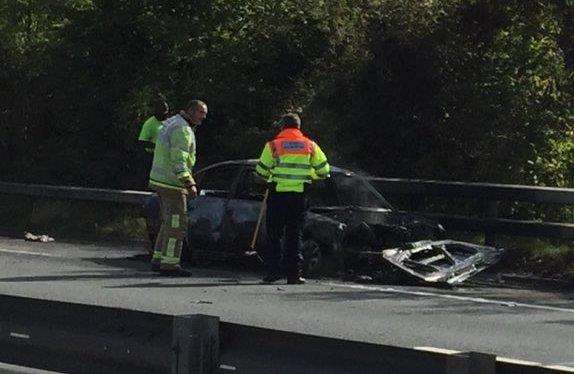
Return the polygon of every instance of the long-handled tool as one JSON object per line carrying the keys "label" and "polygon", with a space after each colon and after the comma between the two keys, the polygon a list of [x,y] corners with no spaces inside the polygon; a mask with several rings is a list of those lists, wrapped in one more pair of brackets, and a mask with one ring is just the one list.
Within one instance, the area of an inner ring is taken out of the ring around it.
{"label": "long-handled tool", "polygon": [[259,254],[255,249],[256,243],[258,238],[261,225],[263,216],[267,205],[267,201],[269,192],[269,189],[266,189],[259,214],[255,229],[253,233],[252,239],[248,250],[244,252],[244,255],[249,257],[253,256],[257,257],[259,261],[263,262],[263,260]]}

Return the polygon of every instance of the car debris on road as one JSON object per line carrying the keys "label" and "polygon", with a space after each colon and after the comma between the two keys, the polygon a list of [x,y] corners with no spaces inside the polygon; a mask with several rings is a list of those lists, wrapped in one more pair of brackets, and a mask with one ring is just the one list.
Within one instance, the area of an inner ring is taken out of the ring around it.
{"label": "car debris on road", "polygon": [[24,240],[28,241],[43,242],[51,242],[55,241],[55,239],[47,235],[36,235],[29,232],[26,232],[24,236]]}

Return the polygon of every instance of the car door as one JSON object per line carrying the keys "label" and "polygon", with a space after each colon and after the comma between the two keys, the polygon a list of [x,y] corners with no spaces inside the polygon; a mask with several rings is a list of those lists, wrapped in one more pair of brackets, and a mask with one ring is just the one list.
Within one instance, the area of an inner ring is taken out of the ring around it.
{"label": "car door", "polygon": [[[234,256],[242,256],[249,248],[257,223],[262,208],[262,204],[267,186],[267,183],[260,177],[255,174],[255,169],[254,165],[246,165],[235,184],[235,188],[230,198],[226,207],[223,222],[222,238],[221,242],[224,247],[226,252]],[[258,234],[257,247],[261,247],[265,240],[265,216],[263,211],[260,229]]]}
{"label": "car door", "polygon": [[199,188],[198,197],[189,201],[188,205],[189,229],[188,235],[192,256],[215,258],[222,254],[221,240],[225,211],[231,192],[239,174],[242,169],[242,165],[234,164],[225,164],[206,168],[196,174],[196,181]]}

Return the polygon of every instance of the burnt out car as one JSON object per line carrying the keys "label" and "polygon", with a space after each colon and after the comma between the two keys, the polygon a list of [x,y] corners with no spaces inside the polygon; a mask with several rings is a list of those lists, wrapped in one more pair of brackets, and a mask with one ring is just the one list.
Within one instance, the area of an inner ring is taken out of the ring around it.
{"label": "burnt out car", "polygon": [[[367,179],[351,171],[332,166],[330,178],[316,182],[306,190],[308,201],[308,208],[304,233],[304,269],[307,276],[312,276],[349,270],[378,272],[394,279],[398,276],[429,282],[458,283],[479,271],[489,264],[495,262],[500,252],[494,248],[446,240],[445,230],[440,224],[419,216],[394,209]],[[217,163],[200,170],[194,175],[200,189],[199,196],[188,203],[189,223],[188,241],[191,245],[192,261],[210,260],[244,260],[254,233],[267,186],[255,173],[256,160],[240,160]],[[263,254],[266,244],[265,218],[260,229],[255,250]],[[157,232],[157,208],[151,205],[150,213],[151,232]]]}

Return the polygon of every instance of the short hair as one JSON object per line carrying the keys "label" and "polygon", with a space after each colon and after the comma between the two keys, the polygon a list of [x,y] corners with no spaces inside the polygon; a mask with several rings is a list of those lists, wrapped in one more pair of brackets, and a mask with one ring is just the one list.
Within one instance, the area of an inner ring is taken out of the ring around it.
{"label": "short hair", "polygon": [[166,100],[160,97],[159,97],[154,100],[152,104],[154,116],[159,120],[164,120],[167,115],[169,111],[169,106]]}
{"label": "short hair", "polygon": [[207,107],[206,103],[200,100],[195,99],[191,99],[193,100],[190,100],[187,106],[187,111],[194,111],[201,106],[207,108]]}
{"label": "short hair", "polygon": [[281,126],[285,128],[299,128],[301,125],[301,120],[299,116],[295,113],[288,113],[284,115],[283,115],[280,120]]}

